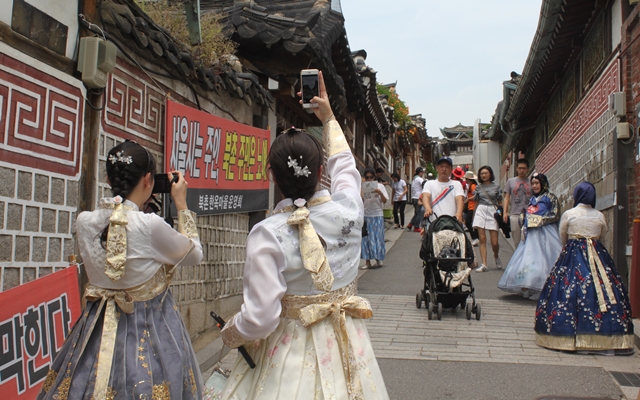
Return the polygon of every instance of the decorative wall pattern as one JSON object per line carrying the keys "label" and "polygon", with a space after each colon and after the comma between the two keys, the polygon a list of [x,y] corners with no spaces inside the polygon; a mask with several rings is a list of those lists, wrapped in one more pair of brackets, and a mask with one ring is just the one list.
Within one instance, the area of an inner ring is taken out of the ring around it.
{"label": "decorative wall pattern", "polygon": [[0,53],[0,158],[4,161],[74,177],[79,176],[82,142],[84,103],[84,90],[80,87],[67,83],[6,54]]}
{"label": "decorative wall pattern", "polygon": [[105,110],[103,114],[103,130],[108,133],[119,136],[125,135],[124,138],[133,140],[142,139],[159,146],[163,141],[161,137],[164,99],[164,95],[152,81],[143,73],[119,58],[115,69],[109,74],[107,86],[105,90]]}
{"label": "decorative wall pattern", "polygon": [[74,253],[74,224],[78,201],[78,188],[81,166],[85,90],[81,82],[19,52],[0,42],[0,183],[0,282],[0,291],[4,291],[68,266],[67,256]]}

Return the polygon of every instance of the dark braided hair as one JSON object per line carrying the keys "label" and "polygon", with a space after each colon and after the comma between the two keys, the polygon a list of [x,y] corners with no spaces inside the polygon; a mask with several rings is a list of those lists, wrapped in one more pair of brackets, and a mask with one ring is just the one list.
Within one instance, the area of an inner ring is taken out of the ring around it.
{"label": "dark braided hair", "polygon": [[[156,165],[155,158],[144,147],[137,143],[132,141],[125,141],[112,148],[107,155],[106,166],[106,170],[112,190],[114,196],[121,196],[123,200],[127,198],[143,177],[148,173],[156,174]],[[131,162],[117,161],[118,157],[131,157]]]}
{"label": "dark braided hair", "polygon": [[[141,180],[147,173],[151,173],[152,179],[156,172],[156,161],[152,154],[141,145],[135,142],[127,140],[112,148],[107,154],[106,167],[107,176],[110,183],[113,195],[122,197],[123,201],[128,197]],[[109,224],[101,231],[100,236],[102,247],[105,248],[108,234]]]}
{"label": "dark braided hair", "polygon": [[[319,179],[319,169],[324,161],[324,147],[318,139],[306,131],[294,127],[286,130],[274,140],[269,153],[269,162],[273,178],[278,187],[285,197],[293,199],[303,198],[308,201],[315,193]],[[302,168],[307,167],[309,172],[308,176],[296,176],[294,168],[289,166],[289,157],[297,162],[298,166]]]}

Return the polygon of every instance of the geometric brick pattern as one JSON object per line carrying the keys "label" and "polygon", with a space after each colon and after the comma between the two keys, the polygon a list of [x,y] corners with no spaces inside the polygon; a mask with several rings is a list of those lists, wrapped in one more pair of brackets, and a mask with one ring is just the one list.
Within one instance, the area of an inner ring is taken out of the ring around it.
{"label": "geometric brick pattern", "polygon": [[0,42],[0,269],[0,292],[49,274],[56,270],[68,267],[67,256],[75,253],[74,226],[78,203],[78,193],[84,124],[85,89],[81,82],[69,75],[48,66]]}
{"label": "geometric brick pattern", "polygon": [[78,199],[78,179],[57,175],[25,167],[20,167],[0,161],[0,177],[3,183],[0,196],[0,292],[46,275],[54,271],[68,266],[67,257],[75,252],[75,242],[73,237]]}

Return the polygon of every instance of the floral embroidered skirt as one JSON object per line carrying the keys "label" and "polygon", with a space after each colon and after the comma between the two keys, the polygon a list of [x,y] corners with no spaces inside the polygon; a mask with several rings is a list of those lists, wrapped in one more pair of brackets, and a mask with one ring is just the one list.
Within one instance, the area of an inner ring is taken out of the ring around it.
{"label": "floral embroidered skirt", "polygon": [[[133,313],[127,314],[116,307],[117,326],[111,367],[108,376],[106,399],[146,398],[151,399],[202,399],[202,384],[200,371],[188,334],[170,292],[164,292],[150,300],[135,302]],[[77,322],[53,363],[38,399],[94,399],[99,355],[103,330],[107,330],[109,324],[105,324],[105,306],[99,313],[100,301],[88,302],[81,319]]]}
{"label": "floral embroidered skirt", "polygon": [[[628,294],[609,254],[602,244],[598,240],[593,241],[596,255],[600,260],[606,274],[606,279],[600,279],[599,275],[595,285],[589,261],[586,239],[570,239],[565,246],[546,282],[538,303],[535,322],[536,341],[539,346],[560,350],[618,350],[629,349],[633,351],[634,343],[633,339],[634,331]],[[601,310],[596,289],[596,284],[600,286],[606,307],[606,312]],[[614,303],[608,293],[613,294]]]}
{"label": "floral embroidered skirt", "polygon": [[528,229],[525,242],[521,241],[512,256],[498,284],[498,288],[504,291],[521,295],[524,289],[528,290],[528,295],[535,295],[541,291],[548,276],[562,249],[558,232],[557,224],[550,224],[537,228]]}
{"label": "floral embroidered skirt", "polygon": [[[222,399],[244,400],[249,399],[294,399],[298,400],[333,399],[348,399],[347,385],[334,329],[329,317],[307,328],[297,319],[281,318],[279,326],[267,339],[258,340],[246,345],[248,352],[256,363],[256,369],[250,369],[243,357],[239,354],[223,393]],[[348,336],[355,354],[355,361],[365,399],[388,399],[386,388],[374,354],[364,320],[347,316],[346,321]]]}
{"label": "floral embroidered skirt", "polygon": [[384,260],[386,253],[384,231],[384,218],[381,216],[377,217],[363,217],[367,224],[368,235],[362,238],[361,251],[361,259],[368,260]]}

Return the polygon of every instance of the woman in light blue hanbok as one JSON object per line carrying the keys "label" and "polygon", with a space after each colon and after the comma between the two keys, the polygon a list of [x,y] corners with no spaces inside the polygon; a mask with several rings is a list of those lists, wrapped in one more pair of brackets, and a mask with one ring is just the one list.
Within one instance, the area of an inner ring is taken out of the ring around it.
{"label": "woman in light blue hanbok", "polygon": [[561,250],[561,245],[558,230],[558,202],[556,196],[549,192],[549,185],[547,177],[540,173],[534,173],[531,179],[531,184],[533,195],[530,200],[523,222],[523,234],[524,240],[520,242],[498,284],[499,288],[504,291],[517,294],[533,300],[537,300],[547,278]]}

